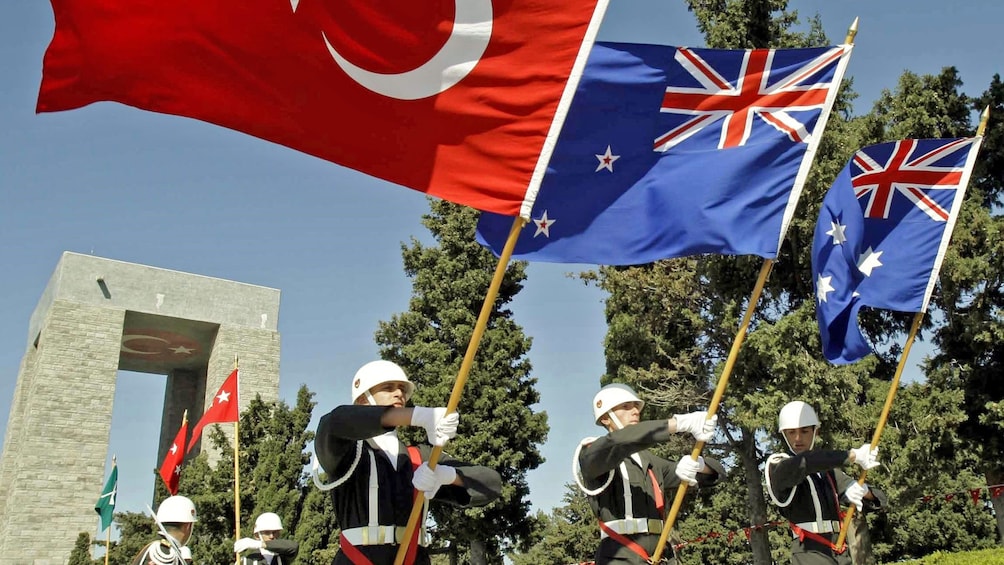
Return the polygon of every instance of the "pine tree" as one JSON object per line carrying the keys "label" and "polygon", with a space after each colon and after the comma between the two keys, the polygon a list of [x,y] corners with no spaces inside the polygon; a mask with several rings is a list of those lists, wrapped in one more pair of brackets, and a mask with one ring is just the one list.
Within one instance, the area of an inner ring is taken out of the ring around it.
{"label": "pine tree", "polygon": [[[931,360],[931,370],[938,369],[938,385],[959,387],[964,393],[963,406],[968,417],[959,425],[959,432],[966,446],[976,457],[975,467],[988,485],[1004,484],[1004,381],[999,377],[1004,370],[1004,225],[1001,207],[1004,190],[1004,87],[999,75],[995,75],[986,91],[972,101],[971,110],[990,109],[990,118],[968,193],[943,264],[939,287],[933,301],[943,313],[944,324],[936,330],[934,340],[941,352]],[[991,500],[996,515],[998,543],[1004,544],[1004,495]],[[949,69],[943,72],[941,83],[949,83],[952,76]],[[942,89],[935,94],[950,100],[958,100]]]}
{"label": "pine tree", "polygon": [[[540,465],[542,458],[536,446],[544,440],[547,430],[545,414],[534,413],[530,407],[539,401],[526,355],[531,343],[512,319],[512,312],[505,307],[521,288],[525,264],[516,261],[507,266],[506,275],[473,364],[458,410],[462,417],[458,436],[448,444],[446,451],[458,459],[493,468],[501,473],[504,487],[501,499],[483,508],[460,510],[432,504],[437,538],[450,540],[451,552],[470,550],[472,563],[501,563],[501,555],[513,544],[526,544],[534,525],[530,516],[526,472]],[[417,405],[446,406],[498,260],[474,241],[477,211],[442,201],[430,200],[431,212],[423,217],[423,221],[437,244],[427,247],[414,238],[409,246],[403,246],[404,269],[414,285],[409,310],[381,323],[376,335],[382,357],[400,364],[419,387],[412,401]]]}
{"label": "pine tree", "polygon": [[539,511],[535,520],[541,525],[534,537],[534,542],[527,551],[508,555],[514,565],[536,565],[544,563],[578,563],[591,561],[599,545],[599,532],[587,498],[581,490],[573,484],[565,484],[564,505],[554,509],[549,515]]}
{"label": "pine tree", "polygon": [[90,535],[86,532],[80,532],[76,540],[73,548],[68,559],[67,565],[95,565],[90,556],[90,548],[91,544]]}
{"label": "pine tree", "polygon": [[[109,565],[128,565],[135,556],[148,544],[157,539],[157,531],[154,522],[148,514],[133,512],[116,512],[114,516],[114,523],[118,526],[119,534],[119,540],[111,544],[111,549],[109,553]],[[151,472],[151,478],[156,476],[156,471]]]}

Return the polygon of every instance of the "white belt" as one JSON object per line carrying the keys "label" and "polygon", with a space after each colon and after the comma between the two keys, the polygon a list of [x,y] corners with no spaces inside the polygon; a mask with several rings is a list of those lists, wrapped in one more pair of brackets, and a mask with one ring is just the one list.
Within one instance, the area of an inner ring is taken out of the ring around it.
{"label": "white belt", "polygon": [[796,526],[806,531],[814,533],[831,533],[840,532],[841,522],[837,521],[824,521],[820,522],[814,521],[812,522],[797,523]]}
{"label": "white belt", "polygon": [[[655,534],[661,534],[663,527],[663,521],[656,519],[634,518],[636,519],[626,519],[603,522],[607,527],[621,535],[628,535],[644,533]],[[601,528],[601,539],[605,538],[609,535]]]}
{"label": "white belt", "polygon": [[[366,527],[361,527],[345,529],[341,530],[341,534],[345,537],[348,542],[354,546],[365,546],[389,544],[399,544],[403,542],[404,537],[407,527],[381,526],[370,526]],[[419,536],[419,545],[423,546],[427,546],[429,542],[428,535],[423,531]],[[395,534],[391,540],[391,534],[392,530]]]}

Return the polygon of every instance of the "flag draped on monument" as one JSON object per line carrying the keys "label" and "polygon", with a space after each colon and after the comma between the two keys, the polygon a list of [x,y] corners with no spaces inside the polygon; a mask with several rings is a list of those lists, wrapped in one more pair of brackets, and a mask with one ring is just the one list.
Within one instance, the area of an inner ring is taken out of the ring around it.
{"label": "flag draped on monument", "polygon": [[300,0],[249,3],[235,0],[196,1],[51,0],[56,22],[53,40],[45,53],[37,112],[75,109],[99,101],[115,101],[146,110],[194,118],[256,136],[428,194],[484,210],[516,216],[533,182],[543,176],[542,151],[553,145],[552,132],[567,106],[566,84],[576,76],[594,39],[608,0],[435,0],[410,4],[385,0],[350,0],[340,3]]}
{"label": "flag draped on monument", "polygon": [[[795,207],[851,52],[851,45],[805,49],[721,50],[598,42],[591,52],[528,223],[515,246],[514,259],[605,264],[635,264],[702,253],[745,254],[775,257]],[[499,254],[509,230],[507,218],[485,213],[478,224],[478,240]]]}
{"label": "flag draped on monument", "polygon": [[812,275],[816,289],[817,315],[824,355],[832,363],[852,363],[872,352],[858,326],[857,315],[862,306],[909,312],[925,312],[961,206],[982,137],[951,139],[909,139],[870,146],[856,152],[826,194],[815,229],[812,256]]}

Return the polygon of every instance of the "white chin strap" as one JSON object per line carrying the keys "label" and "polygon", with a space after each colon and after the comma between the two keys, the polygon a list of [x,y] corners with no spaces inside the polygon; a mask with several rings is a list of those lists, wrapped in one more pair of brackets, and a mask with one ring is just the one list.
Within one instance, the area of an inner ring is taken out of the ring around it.
{"label": "white chin strap", "polygon": [[369,405],[373,405],[375,406],[377,404],[375,399],[373,395],[368,391],[366,391],[365,394],[367,401]]}
{"label": "white chin strap", "polygon": [[615,430],[619,430],[624,428],[624,426],[613,412],[609,412],[608,414],[615,429]]}

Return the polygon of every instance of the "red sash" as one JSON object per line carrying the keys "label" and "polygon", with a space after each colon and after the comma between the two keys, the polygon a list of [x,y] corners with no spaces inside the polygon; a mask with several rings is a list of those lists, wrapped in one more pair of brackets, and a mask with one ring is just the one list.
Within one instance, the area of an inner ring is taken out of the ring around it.
{"label": "red sash", "polygon": [[[644,548],[632,540],[608,527],[604,522],[600,521],[599,524],[600,529],[607,534],[607,536],[616,541],[641,557],[647,562],[651,563],[651,557]],[[648,468],[648,475],[651,481],[657,510],[662,519],[664,516],[664,499],[662,490],[651,468]]]}
{"label": "red sash", "polygon": [[[838,549],[835,544],[825,537],[819,534],[805,530],[796,525],[793,521],[789,523],[791,529],[798,538],[800,542],[804,542],[805,538],[808,538],[830,548],[833,551],[838,554],[844,553],[848,547],[846,542],[842,548]],[[833,492],[839,520],[842,522],[844,515],[840,510],[839,497],[835,482],[830,472],[826,472],[826,476],[831,486]]]}

